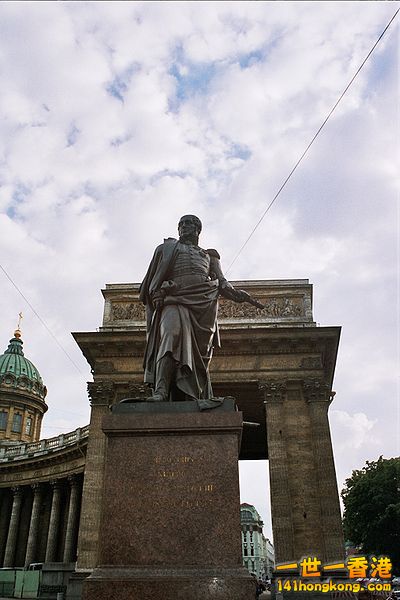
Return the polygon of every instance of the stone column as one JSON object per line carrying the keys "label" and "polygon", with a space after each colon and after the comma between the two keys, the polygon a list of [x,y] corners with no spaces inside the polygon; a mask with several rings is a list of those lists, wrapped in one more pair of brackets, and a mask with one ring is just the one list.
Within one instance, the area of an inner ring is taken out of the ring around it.
{"label": "stone column", "polygon": [[37,543],[39,526],[40,518],[40,511],[42,496],[42,488],[40,484],[34,484],[31,486],[34,494],[30,522],[26,553],[25,560],[25,565],[28,566],[32,562],[34,562]]}
{"label": "stone column", "polygon": [[0,509],[0,566],[3,566],[3,561],[8,530],[9,524],[9,502],[8,489],[3,487],[0,491],[1,504]]}
{"label": "stone column", "polygon": [[63,562],[66,563],[72,562],[74,558],[74,545],[77,534],[77,522],[80,500],[80,489],[79,482],[76,476],[72,476],[68,478],[70,485],[70,496],[67,523],[65,543],[64,547]]}
{"label": "stone column", "polygon": [[51,484],[53,489],[52,502],[50,517],[46,551],[45,558],[45,562],[53,562],[56,560],[57,548],[57,537],[59,525],[61,502],[61,493],[62,489],[59,481],[52,481]]}
{"label": "stone column", "polygon": [[82,570],[91,570],[97,565],[100,522],[100,510],[102,498],[105,458],[106,438],[101,428],[102,418],[109,413],[108,406],[114,402],[115,392],[115,384],[111,380],[98,382],[88,383],[88,392],[92,408],[91,412],[90,429],[86,458],[84,483],[83,484],[81,513],[78,543],[78,554],[77,569]]}
{"label": "stone column", "polygon": [[21,508],[23,496],[23,491],[21,487],[12,487],[13,497],[13,501],[10,521],[6,546],[4,561],[4,567],[13,567],[19,528],[19,524],[21,512]]}
{"label": "stone column", "polygon": [[319,494],[323,548],[324,555],[323,560],[328,561],[341,561],[344,557],[344,542],[338,491],[334,461],[328,416],[328,409],[334,395],[330,390],[330,386],[319,379],[304,380],[303,387],[304,395],[308,403],[312,429],[312,435]]}
{"label": "stone column", "polygon": [[260,388],[264,393],[264,402],[266,414],[266,421],[270,482],[272,524],[274,535],[275,559],[277,563],[298,559],[294,554],[294,536],[291,509],[291,499],[288,468],[288,460],[286,452],[286,444],[284,422],[283,403],[286,393],[286,384],[282,382],[268,382],[260,384]]}

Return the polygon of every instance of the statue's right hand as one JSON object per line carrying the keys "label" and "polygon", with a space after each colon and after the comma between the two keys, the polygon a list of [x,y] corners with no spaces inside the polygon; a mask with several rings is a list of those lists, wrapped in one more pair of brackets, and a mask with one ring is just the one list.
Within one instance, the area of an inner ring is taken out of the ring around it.
{"label": "statue's right hand", "polygon": [[161,290],[157,291],[152,292],[152,302],[155,309],[157,309],[162,308],[164,300],[165,293]]}
{"label": "statue's right hand", "polygon": [[153,300],[153,304],[156,310],[162,308],[164,301],[165,300],[161,297]]}

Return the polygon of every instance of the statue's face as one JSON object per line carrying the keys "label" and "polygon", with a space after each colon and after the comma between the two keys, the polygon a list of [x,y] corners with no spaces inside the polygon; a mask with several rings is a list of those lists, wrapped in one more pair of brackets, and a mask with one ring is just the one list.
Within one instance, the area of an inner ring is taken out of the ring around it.
{"label": "statue's face", "polygon": [[178,225],[178,229],[179,237],[190,237],[194,236],[198,237],[200,233],[200,228],[198,219],[192,215],[186,215],[181,218]]}

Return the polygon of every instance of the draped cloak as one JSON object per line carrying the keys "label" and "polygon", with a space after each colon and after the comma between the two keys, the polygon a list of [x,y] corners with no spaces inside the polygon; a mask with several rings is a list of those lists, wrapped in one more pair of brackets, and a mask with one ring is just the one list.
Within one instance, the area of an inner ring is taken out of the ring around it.
{"label": "draped cloak", "polygon": [[[219,346],[219,337],[217,319],[219,287],[220,281],[209,277],[204,281],[193,282],[192,277],[180,277],[178,283],[170,279],[175,261],[179,252],[180,242],[173,238],[167,238],[155,251],[147,272],[140,288],[140,300],[146,305],[147,327],[147,342],[144,363],[144,381],[154,388],[156,380],[157,363],[168,353],[172,355],[177,365],[175,386],[192,399],[204,399],[213,398],[209,374],[209,364],[214,346]],[[155,309],[152,300],[152,293],[162,289],[166,291],[162,308]],[[220,259],[216,250],[206,250],[210,257],[210,276],[212,269],[212,261]]]}

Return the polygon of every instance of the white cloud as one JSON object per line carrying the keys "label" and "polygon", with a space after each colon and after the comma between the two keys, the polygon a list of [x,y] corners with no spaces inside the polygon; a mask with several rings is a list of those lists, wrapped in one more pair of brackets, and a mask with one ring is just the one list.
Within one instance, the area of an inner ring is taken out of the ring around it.
{"label": "white cloud", "polygon": [[341,452],[353,449],[359,450],[362,445],[378,444],[378,440],[371,438],[369,433],[378,421],[369,419],[365,413],[355,413],[351,415],[347,411],[333,410],[330,413],[330,420],[332,428],[338,433],[338,444]]}

